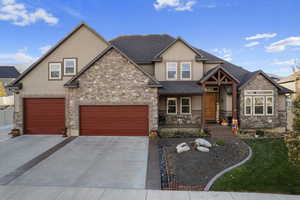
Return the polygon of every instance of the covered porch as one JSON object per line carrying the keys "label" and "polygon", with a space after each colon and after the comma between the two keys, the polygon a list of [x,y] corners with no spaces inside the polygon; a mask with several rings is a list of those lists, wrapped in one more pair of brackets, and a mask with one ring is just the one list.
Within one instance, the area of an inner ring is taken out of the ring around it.
{"label": "covered porch", "polygon": [[230,123],[235,127],[237,126],[237,85],[239,81],[229,74],[223,67],[219,66],[210,71],[199,81],[161,81],[162,87],[159,91],[159,128],[199,128],[203,129],[207,127],[207,124],[214,123],[219,123],[225,120]]}

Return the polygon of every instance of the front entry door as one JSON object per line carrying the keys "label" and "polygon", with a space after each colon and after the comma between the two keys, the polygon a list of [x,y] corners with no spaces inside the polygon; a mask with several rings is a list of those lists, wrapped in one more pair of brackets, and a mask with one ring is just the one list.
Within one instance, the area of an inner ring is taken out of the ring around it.
{"label": "front entry door", "polygon": [[216,120],[216,107],[217,93],[207,93],[204,95],[205,101],[205,106],[204,104],[205,110],[205,120],[214,121]]}

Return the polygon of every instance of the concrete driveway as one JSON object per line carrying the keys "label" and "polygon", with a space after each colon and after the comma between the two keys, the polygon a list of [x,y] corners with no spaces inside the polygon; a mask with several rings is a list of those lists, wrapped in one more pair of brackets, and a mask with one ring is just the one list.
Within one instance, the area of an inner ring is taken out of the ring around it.
{"label": "concrete driveway", "polygon": [[132,137],[86,136],[80,136],[22,175],[10,183],[12,185],[49,186],[83,187],[120,188],[126,189],[128,188],[141,189],[145,188],[147,166],[148,154],[148,137]]}
{"label": "concrete driveway", "polygon": [[19,167],[23,165],[37,156],[64,140],[61,136],[55,135],[38,135],[40,136],[32,135],[25,135],[11,139],[9,139],[4,141],[0,141],[0,178],[12,172]]}

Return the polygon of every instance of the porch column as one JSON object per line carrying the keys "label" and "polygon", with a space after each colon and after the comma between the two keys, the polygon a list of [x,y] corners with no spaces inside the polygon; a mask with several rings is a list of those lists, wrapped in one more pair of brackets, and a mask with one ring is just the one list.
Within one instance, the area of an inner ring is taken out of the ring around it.
{"label": "porch column", "polygon": [[237,88],[236,83],[233,83],[232,86],[232,131],[235,133],[237,133],[238,126],[237,115]]}
{"label": "porch column", "polygon": [[205,127],[205,93],[206,95],[205,88],[206,86],[204,82],[202,85],[202,89],[203,93],[202,96],[202,100],[201,104],[202,102],[201,109],[202,113],[202,117],[201,121],[202,119],[201,128],[204,129]]}

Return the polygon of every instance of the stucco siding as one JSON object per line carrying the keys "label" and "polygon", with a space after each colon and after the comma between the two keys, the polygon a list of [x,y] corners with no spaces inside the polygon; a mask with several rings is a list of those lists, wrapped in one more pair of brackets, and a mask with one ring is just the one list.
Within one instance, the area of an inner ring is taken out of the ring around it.
{"label": "stucco siding", "polygon": [[153,76],[154,76],[154,65],[152,64],[140,64],[139,66],[146,72]]}
{"label": "stucco siding", "polygon": [[63,62],[63,58],[77,58],[78,62],[78,71],[79,71],[98,54],[102,51],[107,47],[107,43],[102,40],[87,28],[83,26],[78,30],[70,37],[59,47],[30,72],[21,82],[23,84],[23,88],[20,92],[24,95],[42,95],[46,94],[61,95],[65,94],[65,90],[63,84],[71,78],[69,77],[65,77],[61,80],[48,80],[48,62]]}
{"label": "stucco siding", "polygon": [[[157,80],[162,81],[166,80],[166,62],[178,62],[178,67],[180,64],[180,62],[192,62],[192,80],[200,80],[200,79],[203,75],[203,63],[201,62],[196,62],[195,59],[196,53],[180,41],[178,41],[166,51],[162,54],[162,62],[156,62],[155,65],[155,76]],[[177,73],[179,79],[180,76],[179,73]]]}

